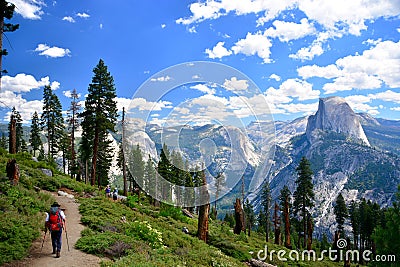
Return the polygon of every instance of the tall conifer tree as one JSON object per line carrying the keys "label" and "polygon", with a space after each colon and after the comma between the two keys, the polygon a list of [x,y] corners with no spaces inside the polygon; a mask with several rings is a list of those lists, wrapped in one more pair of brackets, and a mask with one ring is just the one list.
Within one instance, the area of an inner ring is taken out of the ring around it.
{"label": "tall conifer tree", "polygon": [[339,193],[338,197],[337,197],[335,206],[334,207],[334,212],[338,226],[338,230],[341,238],[344,238],[344,223],[348,216],[348,210],[344,199],[341,193]]}
{"label": "tall conifer tree", "polygon": [[71,178],[73,179],[77,173],[78,169],[78,167],[76,162],[75,139],[75,132],[77,129],[79,125],[79,121],[78,117],[79,111],[80,113],[81,106],[79,102],[79,95],[75,89],[72,90],[70,98],[71,98],[71,103],[70,107],[68,111],[68,116],[67,120],[69,127],[69,138],[70,138],[69,142],[70,158],[70,162],[69,166]]}
{"label": "tall conifer tree", "polygon": [[[84,111],[79,116],[83,118],[82,125],[83,135],[81,145],[81,150],[86,161],[91,155],[91,166],[90,181],[93,186],[97,178],[97,183],[99,187],[103,183],[107,183],[107,177],[110,165],[112,153],[109,149],[110,145],[107,136],[109,132],[115,132],[115,126],[117,118],[116,95],[116,90],[114,84],[114,80],[103,60],[101,58],[98,64],[93,70],[94,75],[91,83],[88,88],[88,94],[86,98]],[[101,174],[97,169],[98,165],[102,167]]]}
{"label": "tall conifer tree", "polygon": [[43,93],[43,112],[41,116],[41,127],[46,133],[47,140],[48,144],[48,159],[53,160],[56,154],[61,146],[60,140],[62,139],[64,132],[64,120],[62,114],[62,107],[60,102],[57,96],[52,91],[50,85],[45,85]]}
{"label": "tall conifer tree", "polygon": [[38,113],[35,111],[32,117],[31,123],[30,140],[29,138],[30,145],[32,148],[33,156],[36,157],[36,152],[40,149],[42,145],[42,141],[40,137],[40,133],[39,118]]}
{"label": "tall conifer tree", "polygon": [[263,211],[265,215],[266,220],[265,225],[266,236],[265,237],[266,242],[270,241],[269,240],[270,222],[270,214],[271,198],[272,200],[270,189],[270,185],[268,181],[265,181],[263,186],[262,191],[261,199],[262,203]]}
{"label": "tall conifer tree", "polygon": [[[303,241],[304,249],[307,245],[307,220],[309,213],[309,209],[314,206],[314,194],[313,190],[312,177],[313,173],[310,166],[310,162],[304,156],[300,162],[297,168],[296,168],[298,176],[295,182],[297,187],[293,195],[294,197],[293,207],[294,209],[294,214],[299,218],[301,218],[300,222],[301,222],[303,226],[302,232],[304,239]],[[301,234],[299,232],[299,237]]]}
{"label": "tall conifer tree", "polygon": [[290,221],[290,217],[291,197],[291,193],[288,187],[287,188],[286,184],[280,192],[280,196],[279,197],[281,209],[282,211],[283,223],[285,231],[285,241],[284,243],[285,247],[290,249],[292,248],[291,241],[290,230],[291,226]]}

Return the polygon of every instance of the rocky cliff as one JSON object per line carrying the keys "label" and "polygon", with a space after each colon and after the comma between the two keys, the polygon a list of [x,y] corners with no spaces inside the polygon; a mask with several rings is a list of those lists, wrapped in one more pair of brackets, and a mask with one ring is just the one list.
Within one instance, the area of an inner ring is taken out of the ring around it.
{"label": "rocky cliff", "polygon": [[344,99],[340,97],[330,97],[326,98],[320,98],[318,110],[315,115],[310,116],[308,119],[306,134],[309,141],[313,143],[321,138],[321,133],[332,132],[345,135],[348,140],[351,140],[363,143],[369,146],[369,142],[365,134],[360,122],[359,116],[355,113]]}

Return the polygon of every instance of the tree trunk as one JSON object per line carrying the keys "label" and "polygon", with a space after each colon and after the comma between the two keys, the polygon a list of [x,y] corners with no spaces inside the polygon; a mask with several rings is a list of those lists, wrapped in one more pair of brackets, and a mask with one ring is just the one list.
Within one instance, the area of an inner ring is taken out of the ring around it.
{"label": "tree trunk", "polygon": [[203,179],[202,183],[203,185],[200,190],[201,198],[203,200],[207,200],[206,202],[207,204],[202,205],[199,207],[198,228],[198,238],[206,243],[207,243],[208,235],[208,228],[209,212],[210,208],[209,199],[209,195],[207,189],[207,183],[206,178],[204,172],[203,173]]}
{"label": "tree trunk", "polygon": [[70,171],[71,179],[74,179],[75,174],[76,170],[75,155],[75,134],[74,136],[75,128],[75,109],[73,109],[72,112],[73,112],[72,117],[72,123],[71,140],[71,164],[70,162],[71,169]]}
{"label": "tree trunk", "polygon": [[303,205],[302,209],[303,219],[302,217],[303,221],[303,238],[304,236],[303,243],[303,248],[306,248],[307,246],[307,231],[306,233],[307,225],[307,216],[305,208],[305,200],[303,196]]}
{"label": "tree trunk", "polygon": [[278,245],[280,245],[281,239],[280,235],[281,235],[280,225],[281,223],[280,218],[278,213],[279,211],[279,206],[275,201],[274,214],[274,232],[275,238],[274,243]]}
{"label": "tree trunk", "polygon": [[[90,181],[91,179],[91,185],[93,186],[95,185],[96,167],[98,154],[99,136],[99,131],[97,126],[95,129],[94,143],[93,148],[92,166],[91,171],[91,176]],[[98,187],[100,187],[100,176],[98,176]]]}
{"label": "tree trunk", "polygon": [[240,198],[236,198],[236,201],[234,206],[235,210],[235,222],[234,233],[236,234],[240,234],[243,229],[244,231],[244,219],[243,210],[241,204]]}
{"label": "tree trunk", "polygon": [[64,149],[63,148],[62,154],[63,168],[63,173],[66,174],[66,158]]}
{"label": "tree trunk", "polygon": [[334,236],[333,244],[332,246],[332,250],[336,250],[337,251],[335,256],[336,256],[335,262],[339,262],[340,254],[340,252],[337,246],[337,243],[340,237],[340,233],[337,231],[335,231]]}
{"label": "tree trunk", "polygon": [[88,171],[88,161],[86,158],[85,163],[85,184],[89,183],[88,182],[88,174],[89,176]]}
{"label": "tree trunk", "polygon": [[290,220],[289,215],[290,213],[289,208],[288,197],[287,197],[284,204],[284,211],[285,229],[285,247],[289,249],[292,249],[291,243],[290,228]]}
{"label": "tree trunk", "polygon": [[[123,195],[126,196],[128,195],[128,189],[126,171],[126,166],[124,150],[125,136],[125,107],[123,107],[122,118],[122,147],[121,145],[122,153],[122,163],[123,181],[123,187],[124,185],[123,191]],[[140,198],[138,195],[138,199],[140,200]]]}
{"label": "tree trunk", "polygon": [[9,153],[12,154],[16,154],[17,150],[16,152],[16,120],[14,117],[14,115],[11,115],[10,128],[9,148]]}
{"label": "tree trunk", "polygon": [[311,250],[312,248],[312,240],[313,228],[313,224],[310,213],[308,216],[307,223],[307,231],[308,229],[307,235],[308,239],[307,237],[307,250]]}
{"label": "tree trunk", "polygon": [[201,241],[202,240],[207,243],[208,233],[208,218],[210,205],[208,204],[206,204],[199,207],[199,211],[198,228],[198,237]]}
{"label": "tree trunk", "polygon": [[[350,257],[346,257],[346,255],[345,256],[344,263],[344,267],[351,267]],[[347,244],[346,251],[352,250],[351,249],[351,245],[350,238],[346,238]],[[347,253],[343,253],[345,254]]]}
{"label": "tree trunk", "polygon": [[19,167],[15,159],[11,159],[7,162],[6,169],[7,176],[13,186],[18,185],[20,173],[19,172]]}

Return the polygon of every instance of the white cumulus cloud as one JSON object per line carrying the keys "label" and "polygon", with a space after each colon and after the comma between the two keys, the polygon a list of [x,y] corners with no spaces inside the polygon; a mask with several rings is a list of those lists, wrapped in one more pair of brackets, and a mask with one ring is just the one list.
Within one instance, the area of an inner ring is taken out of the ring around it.
{"label": "white cumulus cloud", "polygon": [[65,18],[64,16],[62,20],[65,21],[67,21],[71,23],[75,23],[75,19],[73,17],[69,16],[65,16]]}
{"label": "white cumulus cloud", "polygon": [[216,90],[213,88],[211,88],[204,84],[196,84],[196,85],[189,87],[191,88],[207,94],[211,94],[211,95],[215,94]]}
{"label": "white cumulus cloud", "polygon": [[267,29],[264,34],[267,36],[275,38],[279,38],[280,41],[284,42],[288,42],[292,40],[296,40],[312,34],[316,33],[315,27],[311,24],[309,22],[306,18],[300,20],[300,24],[292,22],[288,22],[277,20],[272,23],[273,27]]}
{"label": "white cumulus cloud", "polygon": [[122,110],[122,107],[125,106],[126,110],[138,109],[140,111],[159,111],[163,109],[168,109],[172,108],[172,103],[167,101],[161,101],[155,102],[147,101],[146,99],[142,98],[135,98],[131,99],[121,98],[117,98],[117,104],[120,106],[116,107],[120,110]]}
{"label": "white cumulus cloud", "polygon": [[269,77],[269,79],[272,79],[276,81],[280,81],[281,79],[281,77],[279,75],[275,74],[271,74]]}
{"label": "white cumulus cloud", "polygon": [[55,46],[51,47],[46,44],[39,44],[35,50],[37,53],[38,51],[40,56],[41,55],[48,57],[54,58],[58,58],[68,56],[70,56],[71,52],[69,49],[62,48],[58,47]]}
{"label": "white cumulus cloud", "polygon": [[231,55],[232,53],[233,52],[224,47],[225,42],[218,42],[213,48],[212,50],[208,49],[205,50],[205,52],[208,56],[210,59],[220,58]]}
{"label": "white cumulus cloud", "polygon": [[27,19],[36,20],[41,19],[41,17],[44,13],[42,9],[42,8],[46,6],[45,2],[41,0],[9,0],[8,2],[12,3],[16,6],[15,11],[16,13],[21,15],[23,18]]}
{"label": "white cumulus cloud", "polygon": [[2,77],[2,90],[5,91],[9,91],[19,93],[24,92],[28,92],[34,89],[38,89],[46,85],[52,84],[51,85],[53,90],[58,89],[60,85],[60,83],[56,81],[54,81],[50,83],[50,79],[48,76],[44,77],[39,80],[35,80],[37,79],[31,75],[21,73],[14,76],[16,77],[6,76]]}
{"label": "white cumulus cloud", "polygon": [[78,13],[75,15],[81,18],[89,18],[90,16],[90,15],[84,12],[80,13]]}
{"label": "white cumulus cloud", "polygon": [[249,80],[238,80],[237,77],[233,77],[230,79],[225,79],[223,86],[227,89],[229,90],[236,91],[240,91],[247,90],[249,86],[248,81]]}
{"label": "white cumulus cloud", "polygon": [[333,81],[325,84],[323,88],[327,93],[331,94],[340,91],[348,91],[354,89],[375,89],[380,88],[384,84],[390,88],[396,88],[400,87],[400,76],[398,75],[400,68],[400,42],[387,41],[383,41],[378,43],[374,46],[360,54],[347,56],[339,59],[333,64],[324,67],[316,66],[305,66],[298,69],[299,75],[306,79],[312,77],[320,77],[328,79],[333,79]]}
{"label": "white cumulus cloud", "polygon": [[243,54],[247,56],[251,56],[256,55],[262,59],[264,63],[270,63],[271,61],[270,57],[271,53],[270,49],[272,45],[271,41],[267,37],[260,32],[254,33],[256,34],[251,33],[247,33],[246,38],[240,40],[232,47],[232,51],[236,54]]}

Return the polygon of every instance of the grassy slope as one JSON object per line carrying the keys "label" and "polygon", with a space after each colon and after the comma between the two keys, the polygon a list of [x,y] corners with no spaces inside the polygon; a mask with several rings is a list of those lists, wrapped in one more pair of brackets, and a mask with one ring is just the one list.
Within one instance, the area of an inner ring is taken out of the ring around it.
{"label": "grassy slope", "polygon": [[[264,237],[255,232],[250,238],[244,235],[234,235],[227,225],[219,221],[210,221],[210,228],[208,245],[196,238],[197,220],[184,217],[178,209],[164,205],[159,209],[145,203],[139,205],[134,198],[128,200],[128,203],[114,202],[103,197],[97,197],[90,199],[81,199],[80,209],[83,216],[81,221],[90,227],[83,232],[83,237],[77,242],[77,247],[85,252],[108,257],[114,261],[103,261],[102,266],[242,266],[246,266],[244,262],[248,260],[267,244],[269,250],[280,250],[285,248],[264,241]],[[283,262],[278,260],[275,253],[273,259],[269,262],[279,266],[342,266],[344,263],[335,263],[328,260],[320,262],[295,262],[291,261]],[[182,227],[188,227],[189,235],[182,233]],[[161,233],[161,242],[157,242],[157,233]],[[150,226],[144,227],[142,222],[147,222]]]}
{"label": "grassy slope", "polygon": [[59,174],[49,177],[43,174],[40,168],[46,168],[53,169],[42,162],[33,162],[29,154],[20,154],[14,155],[20,168],[20,184],[12,187],[6,177],[6,165],[11,156],[2,149],[0,149],[0,266],[4,263],[23,258],[28,255],[28,251],[33,241],[40,236],[40,232],[44,230],[44,212],[46,212],[54,200],[49,193],[41,192],[35,192],[34,186],[51,191],[55,191],[62,187],[70,188],[80,192],[84,191],[89,192],[95,189],[73,181],[69,178]]}
{"label": "grassy slope", "polygon": [[[197,221],[183,216],[179,209],[165,206],[160,209],[146,204],[138,204],[137,199],[132,198],[126,203],[115,203],[103,197],[97,197],[90,199],[80,199],[81,205],[82,220],[88,227],[83,233],[76,246],[85,252],[110,257],[112,261],[103,261],[102,266],[245,266],[244,262],[252,257],[251,251],[255,253],[265,246],[264,238],[255,234],[250,237],[234,235],[229,227],[216,220],[210,223],[209,241],[208,245],[196,238]],[[19,186],[11,187],[5,176],[5,168],[7,161],[12,157],[0,148],[0,264],[25,257],[33,240],[39,237],[40,233],[43,229],[43,216],[54,199],[48,194],[34,191],[34,186],[51,191],[55,191],[62,187],[73,189],[79,193],[90,192],[96,189],[84,184],[75,182],[65,175],[56,174],[52,177],[45,176],[39,169],[44,168],[51,168],[44,163],[31,161],[29,154],[19,154],[15,156],[20,166],[21,177]],[[314,263],[279,262],[275,256],[271,263],[281,266],[341,266],[343,265],[327,261]],[[284,248],[268,243],[268,250],[278,250]],[[190,232],[189,236],[180,230],[186,226]]]}

